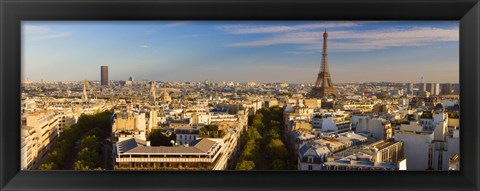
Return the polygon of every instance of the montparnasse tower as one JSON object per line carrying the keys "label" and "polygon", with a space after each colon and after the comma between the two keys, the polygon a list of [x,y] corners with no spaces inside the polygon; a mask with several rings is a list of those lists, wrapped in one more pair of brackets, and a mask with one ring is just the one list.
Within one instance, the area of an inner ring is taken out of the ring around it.
{"label": "montparnasse tower", "polygon": [[317,98],[321,98],[331,96],[337,96],[337,92],[335,88],[333,87],[331,77],[329,70],[328,55],[328,34],[326,30],[323,34],[323,48],[321,64],[320,71],[317,78],[315,85],[309,93],[309,95]]}

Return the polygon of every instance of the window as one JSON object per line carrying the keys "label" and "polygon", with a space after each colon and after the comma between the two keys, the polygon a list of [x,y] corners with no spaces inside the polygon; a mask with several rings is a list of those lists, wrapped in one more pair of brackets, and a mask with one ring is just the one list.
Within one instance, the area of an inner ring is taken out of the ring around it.
{"label": "window", "polygon": [[313,166],[312,165],[308,165],[308,170],[313,170]]}
{"label": "window", "polygon": [[313,157],[312,156],[308,156],[307,162],[309,163],[313,163]]}

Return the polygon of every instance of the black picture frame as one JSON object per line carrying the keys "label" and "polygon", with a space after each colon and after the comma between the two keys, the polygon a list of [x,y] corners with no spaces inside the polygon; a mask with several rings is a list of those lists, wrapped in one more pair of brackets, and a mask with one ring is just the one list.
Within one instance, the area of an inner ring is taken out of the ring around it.
{"label": "black picture frame", "polygon": [[[0,51],[0,190],[198,190],[313,190],[479,190],[480,185],[479,167],[480,157],[479,153],[480,83],[480,5],[477,0],[245,0],[143,0],[137,1],[77,0],[0,0],[0,20],[1,24]],[[259,171],[198,171],[193,172],[167,171],[20,171],[20,92],[21,58],[20,23],[27,20],[194,20],[460,20],[460,54],[461,148],[462,161],[460,172],[405,171],[383,172]]]}

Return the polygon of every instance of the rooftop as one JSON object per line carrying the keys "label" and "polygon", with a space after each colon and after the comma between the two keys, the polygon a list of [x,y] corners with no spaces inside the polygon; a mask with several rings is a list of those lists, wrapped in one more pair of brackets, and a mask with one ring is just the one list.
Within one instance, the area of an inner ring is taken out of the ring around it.
{"label": "rooftop", "polygon": [[161,155],[184,154],[194,154],[209,155],[209,152],[219,144],[216,141],[208,139],[202,139],[191,142],[189,146],[145,146],[140,144],[133,138],[117,143],[117,148],[120,154],[142,154]]}

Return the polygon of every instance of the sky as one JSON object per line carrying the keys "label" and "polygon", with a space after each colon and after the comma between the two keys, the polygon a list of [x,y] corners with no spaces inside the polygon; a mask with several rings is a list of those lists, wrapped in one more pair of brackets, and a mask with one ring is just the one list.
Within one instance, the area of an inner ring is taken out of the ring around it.
{"label": "sky", "polygon": [[329,34],[329,65],[333,83],[360,82],[420,82],[421,76],[427,83],[459,83],[459,21],[453,21],[134,21],[23,21],[22,26],[22,79],[37,81],[80,81],[85,79],[95,81],[100,79],[100,65],[109,66],[109,80],[127,80],[131,75],[136,80],[176,81],[180,82],[209,80],[213,82],[267,82],[314,83],[320,70],[323,36],[325,29]]}

